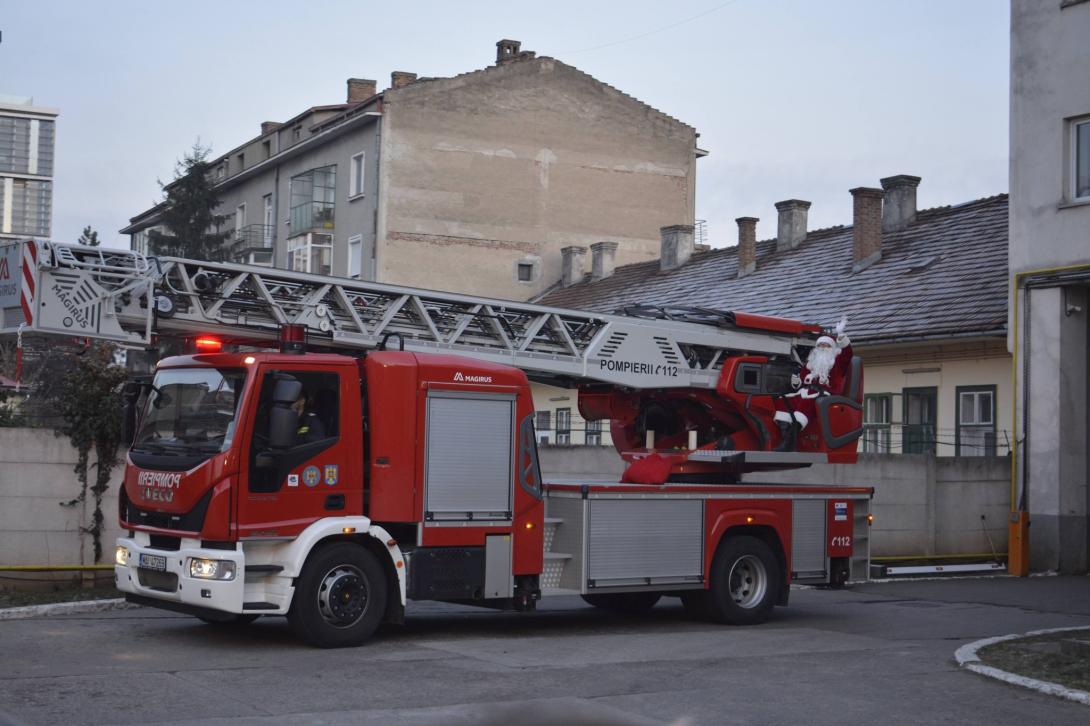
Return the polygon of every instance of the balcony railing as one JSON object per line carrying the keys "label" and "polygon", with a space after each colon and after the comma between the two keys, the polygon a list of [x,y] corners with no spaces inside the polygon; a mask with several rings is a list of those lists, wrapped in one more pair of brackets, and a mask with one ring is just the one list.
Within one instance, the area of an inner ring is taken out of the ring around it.
{"label": "balcony railing", "polygon": [[275,226],[260,224],[252,224],[232,231],[229,240],[231,244],[231,251],[233,255],[256,249],[269,249],[273,247],[275,236]]}
{"label": "balcony railing", "polygon": [[314,230],[332,230],[334,226],[334,214],[335,204],[330,202],[309,202],[290,208],[290,236],[294,236]]}

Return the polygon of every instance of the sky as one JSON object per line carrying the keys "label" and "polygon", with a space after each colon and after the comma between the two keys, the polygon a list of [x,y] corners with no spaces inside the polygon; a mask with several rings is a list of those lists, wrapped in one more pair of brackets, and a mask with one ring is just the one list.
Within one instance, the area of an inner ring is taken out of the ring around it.
{"label": "sky", "polygon": [[738,216],[759,216],[758,238],[776,236],[776,201],[792,198],[810,200],[810,229],[851,223],[850,187],[878,185],[881,177],[900,174],[920,175],[919,208],[955,204],[1008,191],[1009,4],[1004,0],[677,0],[498,2],[245,1],[190,2],[6,0],[0,8],[0,94],[33,96],[37,105],[58,108],[53,239],[74,242],[86,224],[96,228],[106,245],[129,246],[117,229],[162,198],[158,182],[172,179],[175,162],[198,140],[220,154],[257,135],[262,120],[285,120],[310,106],[343,102],[347,77],[374,78],[385,88],[393,70],[445,77],[493,64],[497,39],[514,38],[528,49],[568,63],[695,127],[709,155],[698,162],[696,218],[708,220],[709,242],[718,247],[736,244]]}

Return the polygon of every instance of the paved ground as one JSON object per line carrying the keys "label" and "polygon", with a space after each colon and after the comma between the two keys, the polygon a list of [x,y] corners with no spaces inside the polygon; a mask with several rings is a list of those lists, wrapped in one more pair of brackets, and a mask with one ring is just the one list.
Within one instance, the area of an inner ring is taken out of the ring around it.
{"label": "paved ground", "polygon": [[363,648],[334,651],[311,650],[294,642],[283,619],[264,619],[243,629],[223,630],[186,617],[146,609],[0,622],[0,723],[53,724],[380,724],[645,724],[918,724],[938,722],[1037,725],[1090,723],[1089,708],[1009,686],[957,669],[952,657],[957,646],[981,638],[1036,629],[1090,624],[1090,577],[873,583],[847,592],[795,591],[789,609],[778,609],[770,623],[747,629],[687,621],[675,599],[664,601],[648,616],[621,618],[591,609],[576,598],[558,598],[531,616],[428,604],[413,608],[407,626],[387,631]]}

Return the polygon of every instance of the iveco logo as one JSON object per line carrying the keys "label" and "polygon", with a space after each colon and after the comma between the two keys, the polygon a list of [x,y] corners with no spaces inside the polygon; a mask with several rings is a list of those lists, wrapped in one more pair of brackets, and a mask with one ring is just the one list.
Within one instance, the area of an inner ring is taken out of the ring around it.
{"label": "iveco logo", "polygon": [[492,383],[493,380],[491,376],[465,375],[459,371],[455,373],[453,378],[454,382],[483,383]]}

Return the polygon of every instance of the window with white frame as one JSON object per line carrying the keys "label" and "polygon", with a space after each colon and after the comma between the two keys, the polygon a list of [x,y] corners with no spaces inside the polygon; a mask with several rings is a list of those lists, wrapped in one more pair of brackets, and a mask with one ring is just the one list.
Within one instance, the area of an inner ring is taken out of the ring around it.
{"label": "window with white frame", "polygon": [[350,168],[349,198],[354,198],[364,195],[365,169],[365,153],[361,152],[351,157]]}
{"label": "window with white frame", "polygon": [[542,444],[549,444],[549,433],[551,430],[551,412],[547,410],[536,412],[536,417],[535,426],[538,442]]}
{"label": "window with white frame", "polygon": [[570,444],[571,440],[570,436],[571,432],[571,408],[558,408],[556,411],[556,444]]}
{"label": "window with white frame", "polygon": [[355,279],[361,279],[362,271],[362,235],[357,234],[348,238],[348,248],[347,277]]}
{"label": "window with white frame", "polygon": [[865,394],[864,399],[864,416],[863,451],[867,453],[890,453],[891,439],[891,426],[892,394]]}
{"label": "window with white frame", "polygon": [[332,236],[318,233],[309,233],[288,239],[288,268],[294,271],[327,275],[332,274]]}
{"label": "window with white frame", "polygon": [[957,423],[956,456],[994,456],[996,452],[996,432],[995,409],[996,386],[963,386],[956,389],[957,401]]}
{"label": "window with white frame", "polygon": [[243,229],[246,225],[246,204],[244,203],[236,207],[234,222],[234,230],[235,234],[234,238],[239,241],[242,237]]}
{"label": "window with white frame", "polygon": [[1071,127],[1072,132],[1071,145],[1073,154],[1072,163],[1072,175],[1071,186],[1073,199],[1082,200],[1090,200],[1090,118],[1085,118],[1072,122]]}
{"label": "window with white frame", "polygon": [[589,420],[585,422],[585,444],[588,446],[600,446],[602,443],[602,420]]}

